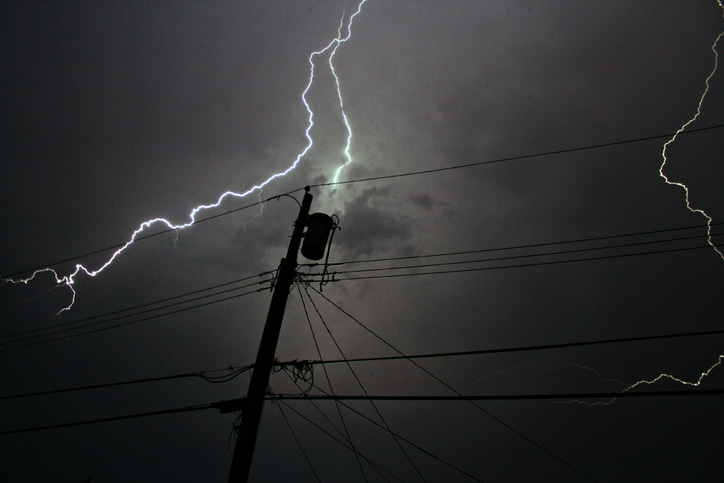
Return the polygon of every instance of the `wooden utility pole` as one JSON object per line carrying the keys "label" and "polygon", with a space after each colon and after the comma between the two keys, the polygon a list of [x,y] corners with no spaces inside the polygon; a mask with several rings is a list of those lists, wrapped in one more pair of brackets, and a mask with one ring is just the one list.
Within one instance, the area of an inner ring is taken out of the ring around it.
{"label": "wooden utility pole", "polygon": [[282,259],[257,355],[242,414],[242,419],[239,429],[229,477],[229,483],[247,482],[251,466],[263,406],[282,322],[288,297],[293,281],[297,265],[297,256],[300,246],[305,225],[313,197],[309,192],[310,187],[306,187],[299,214],[294,226],[293,232],[286,257]]}

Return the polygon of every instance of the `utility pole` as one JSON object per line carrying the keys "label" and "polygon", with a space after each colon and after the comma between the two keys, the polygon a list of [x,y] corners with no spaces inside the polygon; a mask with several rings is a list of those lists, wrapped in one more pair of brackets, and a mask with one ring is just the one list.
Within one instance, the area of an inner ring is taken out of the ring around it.
{"label": "utility pole", "polygon": [[282,259],[257,355],[242,414],[242,419],[239,429],[229,477],[229,483],[247,482],[251,466],[262,410],[288,296],[292,285],[297,265],[297,257],[313,197],[309,192],[310,188],[307,185],[298,217],[294,225],[293,232],[286,257]]}

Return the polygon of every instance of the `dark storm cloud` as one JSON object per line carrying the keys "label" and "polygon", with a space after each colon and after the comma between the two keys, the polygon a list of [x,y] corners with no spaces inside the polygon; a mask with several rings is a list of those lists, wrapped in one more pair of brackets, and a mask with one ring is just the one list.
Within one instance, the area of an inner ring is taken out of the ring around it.
{"label": "dark storm cloud", "polygon": [[339,235],[334,239],[339,241],[339,246],[348,252],[350,258],[354,259],[368,256],[373,253],[384,253],[394,248],[394,252],[409,250],[408,243],[411,232],[411,228],[409,222],[397,212],[390,212],[384,208],[384,199],[390,194],[391,188],[372,188],[363,190],[357,197],[346,203],[343,215],[344,225]]}
{"label": "dark storm cloud", "polygon": [[[195,205],[215,202],[225,190],[243,191],[290,165],[305,148],[308,114],[299,97],[308,81],[310,52],[326,46],[354,5],[334,2],[17,2],[0,5],[1,227],[0,274],[64,259],[124,242],[142,220],[160,215],[182,223]],[[423,276],[424,268],[409,269],[407,277],[329,283],[323,294],[404,353],[432,353],[718,329],[724,288],[724,263],[710,248],[561,264],[571,258],[683,247],[686,241],[544,256],[543,243],[704,224],[703,218],[686,210],[683,189],[666,185],[658,175],[663,139],[648,142],[413,176],[312,188],[312,211],[339,215],[341,228],[332,245],[330,262],[487,249],[478,258],[508,258],[439,268],[484,270]],[[342,181],[411,172],[667,133],[692,117],[714,59],[710,47],[723,25],[716,1],[640,2],[368,1],[355,21],[352,39],[337,50],[335,64],[353,134],[350,150],[354,163],[343,170]],[[298,205],[287,196],[265,203],[261,216],[257,192],[201,214],[214,219],[136,243],[97,278],[79,277],[74,309],[55,316],[72,295],[67,288],[53,289],[49,273],[39,284],[0,286],[2,335],[48,327],[133,306],[151,309],[150,303],[276,269],[287,247]],[[721,472],[721,413],[717,396],[618,402],[610,406],[517,402],[485,403],[486,410],[598,481],[716,481]],[[5,394],[248,364],[253,361],[269,302],[269,291],[237,297],[233,288],[226,301],[74,338],[69,326],[53,329],[50,344],[2,353]],[[0,466],[72,479],[226,481],[229,466],[228,439],[235,415],[210,412],[0,437]],[[721,354],[721,336],[496,355],[426,359],[420,363],[465,394],[601,389],[655,376],[664,371],[693,381]],[[585,481],[583,477],[467,403],[390,402],[377,406],[396,432],[485,481]],[[201,379],[4,403],[5,429],[181,406],[244,396],[247,376],[226,384],[207,385]],[[393,355],[392,349],[315,293],[318,315],[301,288],[291,293],[276,356],[300,359],[354,357]],[[344,159],[346,135],[327,56],[318,56],[308,100],[314,112],[313,146],[293,172],[262,190],[261,199],[288,192],[299,199],[304,185],[329,182]],[[666,172],[692,186],[691,201],[721,218],[721,132],[714,130],[681,137],[671,148]],[[266,405],[251,480],[315,481],[275,403]],[[285,413],[322,481],[363,481],[355,457],[286,408]],[[358,376],[370,394],[441,394],[445,389],[406,360],[354,364]],[[355,445],[404,481],[420,479],[389,435],[342,409]],[[719,124],[724,85],[718,73],[695,127]],[[428,481],[459,481],[461,475],[419,452],[409,451]],[[336,392],[360,393],[356,379],[342,364],[328,366]],[[280,372],[270,382],[276,392],[299,392]],[[300,401],[293,407],[335,432],[315,409]],[[101,266],[111,251],[82,258],[91,267]],[[600,241],[553,247],[564,251],[599,247]],[[340,427],[334,405],[319,408]],[[321,368],[316,368],[315,383],[329,389]],[[702,387],[721,387],[715,371]],[[436,258],[434,262],[470,261],[461,256]],[[620,240],[649,243],[665,235]],[[369,482],[382,479],[365,465]],[[57,267],[66,274],[76,259]],[[354,407],[373,415],[367,402]]]}

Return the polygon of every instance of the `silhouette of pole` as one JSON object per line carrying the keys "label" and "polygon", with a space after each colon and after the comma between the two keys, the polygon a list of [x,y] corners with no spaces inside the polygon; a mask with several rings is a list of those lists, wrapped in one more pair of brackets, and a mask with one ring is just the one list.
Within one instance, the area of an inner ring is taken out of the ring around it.
{"label": "silhouette of pole", "polygon": [[309,192],[310,187],[305,187],[305,193],[293,231],[286,257],[282,259],[257,355],[248,389],[245,406],[242,410],[242,420],[239,428],[228,483],[247,482],[251,466],[262,410],[282,322],[288,297],[297,265],[297,255],[299,250],[306,221],[313,197]]}

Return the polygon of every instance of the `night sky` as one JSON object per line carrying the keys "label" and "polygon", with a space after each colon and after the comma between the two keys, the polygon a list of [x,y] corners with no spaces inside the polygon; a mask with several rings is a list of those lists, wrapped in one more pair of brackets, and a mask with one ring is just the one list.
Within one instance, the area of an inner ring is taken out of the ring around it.
{"label": "night sky", "polygon": [[[333,59],[343,98],[343,113],[327,53],[314,57],[314,81],[305,97],[314,113],[311,148],[305,153],[309,116],[301,97],[310,80],[310,55],[346,32],[355,2],[158,1],[13,1],[0,3],[0,276],[18,280],[45,266],[66,277],[79,263],[95,271],[149,218],[185,225],[194,206],[215,203],[224,191],[244,192],[300,160],[294,171],[243,197],[228,196],[218,207],[198,213],[200,223],[176,232],[157,222],[94,278],[78,274],[72,291],[44,271],[28,283],[0,284],[0,432],[186,407],[245,396],[250,372],[218,385],[193,377],[10,399],[4,396],[200,372],[219,377],[254,361],[270,299],[269,282],[285,253],[299,206],[286,193],[301,201],[304,186],[312,185],[312,211],[338,215],[340,223],[329,254],[334,280],[321,288],[317,274],[292,289],[276,354],[281,361],[383,357],[457,352],[685,334],[680,337],[423,359],[395,360],[361,362],[314,365],[313,378],[293,384],[286,371],[274,372],[269,383],[274,394],[329,393],[348,395],[425,396],[474,395],[533,395],[622,391],[631,384],[666,374],[701,386],[696,388],[667,379],[631,391],[724,389],[723,367],[699,379],[724,353],[724,258],[707,244],[707,218],[686,208],[686,191],[659,176],[664,145],[678,129],[697,116],[666,150],[665,176],[688,187],[691,206],[711,216],[713,242],[724,252],[724,137],[724,71],[712,74],[717,56],[711,47],[724,28],[723,7],[714,0],[648,1],[366,1]],[[565,399],[468,401],[377,401],[344,401],[266,401],[250,480],[262,482],[339,481],[722,481],[722,395],[619,398],[610,404],[587,405]],[[237,415],[212,409],[0,436],[0,481],[227,481],[234,445],[232,428]],[[349,163],[333,185],[335,170],[345,162],[346,117],[352,132]],[[362,458],[343,446],[345,427]],[[417,446],[395,438],[358,412]],[[303,266],[300,272],[319,274],[322,268]]]}

